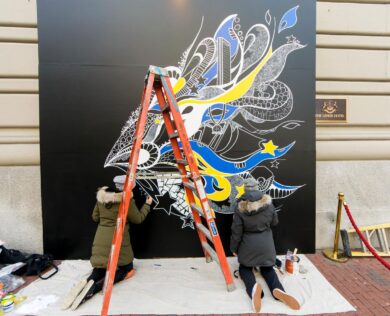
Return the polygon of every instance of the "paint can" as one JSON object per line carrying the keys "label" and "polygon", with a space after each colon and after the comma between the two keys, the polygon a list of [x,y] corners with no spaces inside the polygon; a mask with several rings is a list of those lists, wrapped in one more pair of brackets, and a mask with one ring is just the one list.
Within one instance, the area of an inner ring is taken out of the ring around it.
{"label": "paint can", "polygon": [[13,310],[14,309],[14,305],[15,305],[13,300],[11,299],[3,299],[1,302],[1,303],[4,313],[7,313]]}
{"label": "paint can", "polygon": [[286,255],[285,268],[286,272],[290,274],[298,274],[299,270],[299,264],[300,258],[296,255],[295,255],[290,251],[288,251]]}

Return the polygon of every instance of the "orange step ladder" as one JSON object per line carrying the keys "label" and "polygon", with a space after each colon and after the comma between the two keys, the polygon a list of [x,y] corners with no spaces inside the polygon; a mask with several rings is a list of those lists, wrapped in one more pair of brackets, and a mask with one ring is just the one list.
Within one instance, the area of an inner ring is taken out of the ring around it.
{"label": "orange step ladder", "polygon": [[233,279],[214,219],[214,213],[210,206],[197,165],[176,100],[167,72],[164,68],[150,66],[145,80],[145,84],[141,102],[141,112],[136,128],[134,142],[130,156],[128,169],[123,190],[123,197],[120,206],[109,259],[107,269],[103,291],[104,298],[101,316],[107,316],[118,259],[130,201],[136,178],[137,165],[152,91],[154,89],[164,120],[168,136],[171,142],[174,155],[186,193],[187,199],[192,212],[196,227],[207,263],[213,260],[219,264],[225,279],[228,291],[233,291],[235,287]]}

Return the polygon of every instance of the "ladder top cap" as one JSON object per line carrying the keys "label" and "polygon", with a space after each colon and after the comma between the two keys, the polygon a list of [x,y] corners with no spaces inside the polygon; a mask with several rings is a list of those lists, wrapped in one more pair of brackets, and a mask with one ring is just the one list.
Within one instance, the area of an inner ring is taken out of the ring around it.
{"label": "ladder top cap", "polygon": [[152,65],[150,65],[149,68],[149,72],[155,74],[164,76],[168,76],[168,71],[164,68]]}

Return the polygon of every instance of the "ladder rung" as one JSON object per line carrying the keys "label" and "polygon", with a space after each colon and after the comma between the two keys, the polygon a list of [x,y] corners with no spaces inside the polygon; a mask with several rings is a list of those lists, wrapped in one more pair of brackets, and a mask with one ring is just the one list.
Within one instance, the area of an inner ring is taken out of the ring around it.
{"label": "ladder rung", "polygon": [[179,164],[186,165],[188,165],[188,161],[185,159],[178,159],[175,161]]}
{"label": "ladder rung", "polygon": [[210,232],[205,226],[199,223],[196,223],[196,227],[212,242],[213,242]]}
{"label": "ladder rung", "polygon": [[194,195],[199,198],[199,195],[195,187],[194,183],[190,182],[183,182],[183,186],[188,188],[192,191]]}
{"label": "ladder rung", "polygon": [[212,249],[212,247],[206,242],[202,242],[202,245],[204,249],[205,249],[207,253],[208,252],[212,259],[218,263],[219,263],[219,260],[217,255],[214,249]]}
{"label": "ladder rung", "polygon": [[183,182],[183,186],[188,188],[195,192],[196,192],[196,189],[193,183],[191,182]]}
{"label": "ladder rung", "polygon": [[200,215],[204,217],[204,214],[202,209],[197,204],[193,203],[190,204],[190,205],[192,209],[193,209],[199,213]]}
{"label": "ladder rung", "polygon": [[169,102],[165,103],[161,109],[162,112],[167,111],[169,111],[170,107],[169,109],[169,103],[167,103]]}
{"label": "ladder rung", "polygon": [[171,134],[169,136],[170,139],[175,138],[177,138],[179,136],[177,131],[176,131]]}

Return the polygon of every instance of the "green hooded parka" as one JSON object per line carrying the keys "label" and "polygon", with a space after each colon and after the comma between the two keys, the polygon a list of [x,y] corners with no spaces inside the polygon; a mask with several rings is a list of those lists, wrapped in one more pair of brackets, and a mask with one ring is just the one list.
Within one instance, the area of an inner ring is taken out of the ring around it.
{"label": "green hooded parka", "polygon": [[[93,268],[106,268],[111,247],[112,240],[116,224],[119,208],[123,193],[108,192],[106,191],[107,187],[101,187],[97,193],[97,201],[92,214],[92,220],[98,223],[98,226],[95,235],[92,248],[92,254],[90,261]],[[129,229],[129,222],[133,224],[139,224],[143,222],[150,211],[150,206],[145,203],[139,211],[136,205],[134,199],[131,199],[128,212],[126,225],[124,231],[122,243],[118,262],[118,266],[126,265],[132,262],[134,258],[133,250],[131,245]]]}

